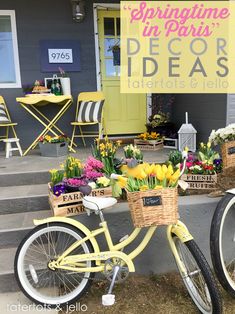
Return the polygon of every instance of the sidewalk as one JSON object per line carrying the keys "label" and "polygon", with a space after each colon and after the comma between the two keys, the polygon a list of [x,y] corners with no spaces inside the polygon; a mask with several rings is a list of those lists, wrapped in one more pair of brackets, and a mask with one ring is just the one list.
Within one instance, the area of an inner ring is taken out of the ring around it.
{"label": "sidewalk", "polygon": [[43,309],[43,307],[39,305],[34,304],[29,300],[20,292],[16,292],[12,293],[4,293],[0,294],[0,313],[3,314],[15,313],[16,314],[27,313],[32,314],[36,313],[45,314],[57,314],[58,312],[59,311],[53,309],[49,310]]}

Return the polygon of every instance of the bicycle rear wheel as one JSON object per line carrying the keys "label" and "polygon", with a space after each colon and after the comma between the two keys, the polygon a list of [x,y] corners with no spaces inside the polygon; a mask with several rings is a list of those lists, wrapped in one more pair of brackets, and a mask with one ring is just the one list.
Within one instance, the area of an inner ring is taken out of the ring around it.
{"label": "bicycle rear wheel", "polygon": [[173,238],[181,262],[185,268],[185,272],[183,273],[179,265],[179,261],[175,260],[181,276],[186,287],[192,299],[202,314],[218,314],[222,313],[222,304],[220,294],[218,289],[214,278],[212,274],[209,266],[205,258],[200,250],[194,240],[183,243],[181,241],[175,234]]}
{"label": "bicycle rear wheel", "polygon": [[[47,224],[41,225],[33,229],[23,240],[17,250],[15,258],[15,275],[18,283],[23,293],[34,302],[45,306],[51,308],[61,305],[61,306],[72,303],[84,294],[88,289],[91,283],[91,279],[94,277],[94,273],[87,272],[79,273],[69,270],[57,269],[53,270],[48,267],[48,263],[56,259],[75,242],[82,239],[84,235],[81,231],[74,227],[65,223],[56,223]],[[72,252],[73,255],[80,254],[88,254],[94,251],[90,241],[83,243]],[[88,261],[83,263],[85,268],[94,266],[94,261]]]}
{"label": "bicycle rear wheel", "polygon": [[224,289],[230,293],[235,298],[235,196],[228,193],[221,199],[217,206],[212,220],[210,236],[210,245],[212,262],[217,276],[220,282]]}

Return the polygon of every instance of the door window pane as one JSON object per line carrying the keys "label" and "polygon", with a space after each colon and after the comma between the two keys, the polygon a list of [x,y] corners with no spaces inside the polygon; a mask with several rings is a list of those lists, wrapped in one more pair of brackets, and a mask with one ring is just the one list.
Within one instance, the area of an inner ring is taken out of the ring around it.
{"label": "door window pane", "polygon": [[117,36],[120,36],[120,18],[118,18],[117,17],[116,22]]}
{"label": "door window pane", "polygon": [[105,62],[106,74],[107,78],[109,76],[116,76],[116,68],[113,64],[113,59],[106,59]]}
{"label": "door window pane", "polygon": [[104,18],[104,35],[111,36],[109,35],[113,35],[114,37],[115,33],[115,29],[114,18]]}
{"label": "door window pane", "polygon": [[11,26],[11,17],[9,16],[0,16],[0,70],[1,68],[0,75],[0,83],[15,83],[16,81],[15,66],[14,61],[13,42]]}
{"label": "door window pane", "polygon": [[116,43],[116,39],[114,38],[105,38],[105,57],[113,57],[112,48],[115,44]]}

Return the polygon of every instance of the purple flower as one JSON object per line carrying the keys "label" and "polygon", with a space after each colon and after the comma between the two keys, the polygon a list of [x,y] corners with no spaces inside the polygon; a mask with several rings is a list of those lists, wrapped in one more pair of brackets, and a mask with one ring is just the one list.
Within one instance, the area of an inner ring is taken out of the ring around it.
{"label": "purple flower", "polygon": [[222,161],[222,159],[216,159],[212,162],[217,166],[221,165]]}
{"label": "purple flower", "polygon": [[62,194],[64,194],[66,191],[65,185],[62,183],[60,184],[58,184],[53,187],[53,194],[58,197]]}

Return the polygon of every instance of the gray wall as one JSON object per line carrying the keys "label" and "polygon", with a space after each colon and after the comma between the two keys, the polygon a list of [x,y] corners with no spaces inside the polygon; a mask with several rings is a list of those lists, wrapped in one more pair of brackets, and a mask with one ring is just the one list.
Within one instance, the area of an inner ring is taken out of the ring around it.
{"label": "gray wall", "polygon": [[[22,84],[28,84],[33,83],[36,79],[40,80],[50,76],[54,73],[42,73],[40,69],[39,41],[45,39],[66,40],[79,40],[81,48],[81,62],[82,68],[81,72],[77,72],[69,73],[72,84],[72,92],[75,101],[77,95],[81,91],[92,91],[97,89],[96,80],[95,57],[93,11],[93,2],[109,2],[120,2],[115,0],[106,0],[98,1],[86,0],[86,19],[81,23],[72,22],[72,10],[70,0],[44,0],[36,1],[22,0],[18,1],[12,0],[0,0],[0,10],[15,10],[16,16],[21,74]],[[16,102],[16,97],[23,96],[23,89],[0,89],[0,94],[3,95],[8,105],[13,121],[18,122],[17,132],[18,136],[21,140],[22,146],[24,147],[31,143],[41,129],[41,125],[35,120],[22,108]],[[75,102],[59,124],[66,133],[70,136],[72,131],[70,123],[74,118],[75,112]]]}
{"label": "gray wall", "polygon": [[192,123],[198,132],[197,137],[197,142],[207,141],[209,136],[212,129],[215,129],[226,126],[226,114],[227,94],[177,94],[176,97],[175,103],[173,104],[172,117],[173,120],[179,128],[183,122],[185,124],[185,112],[187,111],[189,114],[189,122]]}

